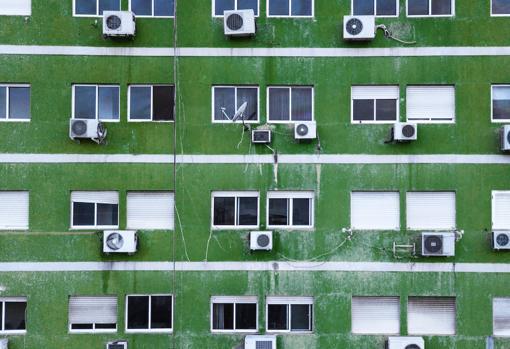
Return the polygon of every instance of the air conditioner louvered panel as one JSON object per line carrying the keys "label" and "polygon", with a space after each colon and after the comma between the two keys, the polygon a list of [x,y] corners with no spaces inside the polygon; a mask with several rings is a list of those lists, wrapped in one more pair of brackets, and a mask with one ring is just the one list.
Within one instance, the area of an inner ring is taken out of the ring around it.
{"label": "air conditioner louvered panel", "polygon": [[256,345],[255,348],[258,349],[273,349],[273,345],[272,341],[256,341]]}
{"label": "air conditioner louvered panel", "polygon": [[456,201],[455,192],[407,192],[407,228],[414,230],[454,230],[456,227]]}
{"label": "air conditioner louvered panel", "polygon": [[454,335],[456,331],[456,303],[454,297],[410,297],[408,305],[408,333],[414,335]]}
{"label": "air conditioner louvered panel", "polygon": [[102,324],[113,324],[117,322],[117,297],[70,297],[69,304],[69,319],[70,323],[79,324],[87,324],[91,323]]}
{"label": "air conditioner louvered panel", "polygon": [[28,229],[29,225],[29,191],[0,191],[0,229],[6,230],[11,229]]}
{"label": "air conditioner louvered panel", "polygon": [[399,334],[400,330],[400,301],[399,297],[352,297],[352,332],[358,334]]}

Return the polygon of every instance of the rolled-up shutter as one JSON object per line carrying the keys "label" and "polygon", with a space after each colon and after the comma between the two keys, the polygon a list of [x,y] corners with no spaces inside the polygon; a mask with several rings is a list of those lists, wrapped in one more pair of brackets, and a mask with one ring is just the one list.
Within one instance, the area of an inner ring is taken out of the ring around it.
{"label": "rolled-up shutter", "polygon": [[127,227],[130,229],[174,229],[174,194],[170,192],[129,192],[127,195]]}
{"label": "rolled-up shutter", "polygon": [[454,335],[456,331],[456,303],[454,297],[410,297],[408,304],[408,333],[411,335]]}
{"label": "rolled-up shutter", "polygon": [[0,230],[21,229],[25,230],[29,228],[29,191],[0,191]]}
{"label": "rolled-up shutter", "polygon": [[72,191],[71,198],[72,202],[80,202],[97,203],[114,204],[118,204],[119,200],[118,191]]}
{"label": "rolled-up shutter", "polygon": [[426,229],[435,230],[454,230],[456,227],[456,207],[455,192],[407,192],[407,228],[413,230],[422,230]]}
{"label": "rolled-up shutter", "polygon": [[352,318],[352,333],[359,334],[400,334],[400,302],[399,297],[352,297],[352,304],[351,314]]}
{"label": "rolled-up shutter", "polygon": [[400,230],[400,204],[398,192],[351,192],[351,228],[361,230],[372,230],[376,229],[385,230]]}
{"label": "rolled-up shutter", "polygon": [[399,86],[392,86],[394,85],[387,86],[383,86],[352,86],[351,91],[351,97],[353,100],[372,99],[399,99]]}
{"label": "rolled-up shutter", "polygon": [[106,297],[70,297],[69,304],[69,320],[70,324],[117,324],[117,298],[112,296],[108,296]]}
{"label": "rolled-up shutter", "polygon": [[455,120],[455,86],[409,86],[407,89],[407,117],[408,121],[451,121]]}
{"label": "rolled-up shutter", "polygon": [[510,336],[510,298],[493,298],[493,334],[497,336]]}
{"label": "rolled-up shutter", "polygon": [[492,191],[492,229],[510,229],[510,191]]}
{"label": "rolled-up shutter", "polygon": [[0,15],[12,15],[31,16],[31,0],[0,0]]}

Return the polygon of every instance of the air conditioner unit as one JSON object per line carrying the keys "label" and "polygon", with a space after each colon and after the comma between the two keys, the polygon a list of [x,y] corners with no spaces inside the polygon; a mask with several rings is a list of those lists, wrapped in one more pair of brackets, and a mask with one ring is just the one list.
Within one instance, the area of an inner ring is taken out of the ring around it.
{"label": "air conditioner unit", "polygon": [[4,338],[2,339],[0,339],[0,349],[8,349],[8,339]]}
{"label": "air conditioner unit", "polygon": [[271,142],[272,133],[271,130],[252,130],[252,143],[259,144],[270,144]]}
{"label": "air conditioner unit", "polygon": [[422,244],[422,256],[455,256],[455,245],[456,237],[455,233],[451,232],[425,232],[421,234]]}
{"label": "air conditioner unit", "polygon": [[392,127],[392,139],[395,141],[402,142],[406,142],[410,141],[417,140],[417,125],[412,123],[395,123]]}
{"label": "air conditioner unit", "polygon": [[276,340],[276,336],[272,335],[250,335],[245,337],[245,344],[244,349],[277,349]]}
{"label": "air conditioner unit", "polygon": [[424,339],[421,337],[389,337],[387,343],[387,349],[425,349]]}
{"label": "air conditioner unit", "polygon": [[224,11],[224,31],[225,35],[230,36],[248,36],[255,35],[256,31],[255,17],[253,9],[248,10]]}
{"label": "air conditioner unit", "polygon": [[501,150],[504,151],[510,151],[510,125],[505,125],[501,128],[500,133]]}
{"label": "air conditioner unit", "polygon": [[107,230],[105,230],[103,234],[103,253],[127,253],[131,254],[137,251],[138,240],[136,231]]}
{"label": "air conditioner unit", "polygon": [[493,249],[498,250],[510,250],[510,231],[493,231],[492,234],[492,243]]}
{"label": "air conditioner unit", "polygon": [[136,33],[136,19],[134,13],[127,11],[103,11],[103,37],[134,37]]}
{"label": "air conditioner unit", "polygon": [[252,231],[250,234],[250,249],[253,250],[263,250],[268,251],[272,250],[273,245],[272,232],[270,231]]}
{"label": "air conditioner unit", "polygon": [[301,122],[295,123],[294,132],[294,136],[296,140],[306,140],[315,139],[317,138],[316,123],[315,121],[305,121]]}
{"label": "air conditioner unit", "polygon": [[108,342],[106,346],[106,349],[128,349],[128,342],[126,341],[114,341],[112,342]]}
{"label": "air conditioner unit", "polygon": [[84,138],[96,140],[106,138],[106,130],[104,124],[94,119],[70,119],[70,123],[69,136],[71,139]]}
{"label": "air conditioner unit", "polygon": [[375,21],[375,16],[344,16],[344,26],[343,36],[344,40],[374,40],[376,32]]}

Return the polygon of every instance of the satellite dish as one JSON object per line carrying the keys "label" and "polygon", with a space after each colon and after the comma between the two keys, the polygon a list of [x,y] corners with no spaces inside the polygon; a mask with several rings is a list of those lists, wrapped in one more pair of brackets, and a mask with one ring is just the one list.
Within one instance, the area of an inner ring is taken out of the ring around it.
{"label": "satellite dish", "polygon": [[248,102],[244,102],[238,109],[232,119],[233,122],[237,121],[240,117],[242,117],[247,107]]}

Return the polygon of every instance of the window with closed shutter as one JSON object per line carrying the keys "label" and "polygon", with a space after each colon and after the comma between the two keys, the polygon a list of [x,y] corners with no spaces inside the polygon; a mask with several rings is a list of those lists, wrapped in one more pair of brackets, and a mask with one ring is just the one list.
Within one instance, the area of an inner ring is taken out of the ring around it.
{"label": "window with closed shutter", "polygon": [[455,122],[455,86],[407,86],[407,120],[414,122]]}
{"label": "window with closed shutter", "polygon": [[88,297],[74,296],[69,298],[69,325],[71,331],[116,331],[117,315],[117,298],[113,296],[93,297]]}
{"label": "window with closed shutter", "polygon": [[496,230],[510,229],[510,191],[492,191],[492,228]]}
{"label": "window with closed shutter", "polygon": [[493,334],[496,336],[510,336],[510,298],[493,298]]}
{"label": "window with closed shutter", "polygon": [[391,334],[395,335],[400,333],[400,301],[399,297],[352,297],[352,307],[351,311],[352,321],[352,333],[359,334]]}
{"label": "window with closed shutter", "polygon": [[174,229],[174,194],[170,192],[128,192],[127,197],[127,227],[130,229]]}
{"label": "window with closed shutter", "polygon": [[0,230],[25,230],[29,228],[29,191],[0,191]]}
{"label": "window with closed shutter", "polygon": [[0,15],[10,15],[31,16],[31,0],[0,0]]}
{"label": "window with closed shutter", "polygon": [[411,335],[454,335],[456,331],[456,301],[454,297],[409,297],[408,304],[408,333]]}
{"label": "window with closed shutter", "polygon": [[400,230],[400,207],[399,192],[351,192],[351,228],[357,230],[373,230],[377,229],[384,230]]}
{"label": "window with closed shutter", "polygon": [[411,230],[422,230],[426,229],[435,230],[454,230],[456,227],[456,197],[455,192],[407,192],[407,228]]}

